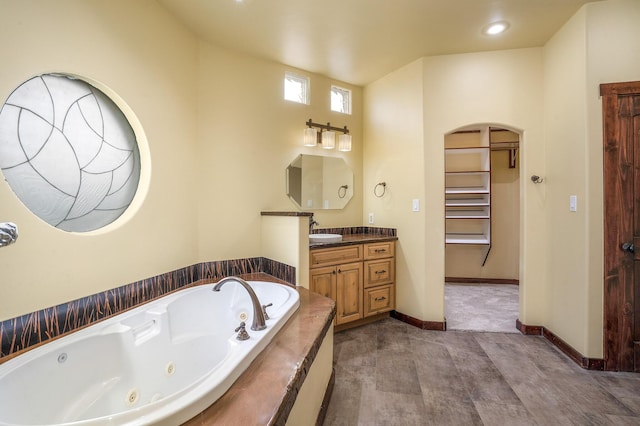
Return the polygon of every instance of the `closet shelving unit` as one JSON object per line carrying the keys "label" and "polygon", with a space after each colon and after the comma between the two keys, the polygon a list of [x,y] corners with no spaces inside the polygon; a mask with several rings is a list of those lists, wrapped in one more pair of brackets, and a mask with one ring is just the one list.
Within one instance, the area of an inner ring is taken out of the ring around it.
{"label": "closet shelving unit", "polygon": [[491,248],[491,165],[490,128],[460,132],[465,134],[462,144],[445,140],[445,244],[485,246],[485,250],[482,265],[484,266]]}

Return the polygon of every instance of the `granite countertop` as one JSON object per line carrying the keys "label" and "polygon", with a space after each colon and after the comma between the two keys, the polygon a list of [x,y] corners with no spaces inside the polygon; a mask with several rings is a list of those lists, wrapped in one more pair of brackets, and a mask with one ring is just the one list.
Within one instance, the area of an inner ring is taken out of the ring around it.
{"label": "granite countertop", "polygon": [[372,243],[390,241],[394,241],[399,240],[397,236],[378,235],[376,234],[360,233],[362,234],[347,234],[343,235],[342,241],[338,242],[328,243],[309,243],[309,249],[326,248],[344,246],[367,243]]}
{"label": "granite countertop", "polygon": [[332,323],[335,312],[335,302],[301,287],[297,287],[300,297],[300,305],[298,309],[268,345],[255,359],[224,395],[201,413],[182,425],[184,426],[233,425],[284,425],[304,380],[327,332],[332,332]]}

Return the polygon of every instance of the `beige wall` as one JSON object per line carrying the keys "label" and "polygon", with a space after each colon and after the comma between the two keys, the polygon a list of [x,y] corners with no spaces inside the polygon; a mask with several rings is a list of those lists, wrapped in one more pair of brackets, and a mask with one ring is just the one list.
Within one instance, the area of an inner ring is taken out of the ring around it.
{"label": "beige wall", "polygon": [[[546,215],[548,223],[546,231],[548,243],[545,254],[548,267],[546,280],[549,284],[548,310],[544,325],[584,355],[586,349],[585,342],[587,298],[586,287],[588,276],[588,236],[586,230],[587,207],[589,195],[586,178],[586,138],[587,118],[585,114],[586,60],[585,39],[585,10],[583,7],[545,46],[545,64],[544,75],[546,142],[548,147],[546,160],[547,168],[544,185],[546,192]],[[569,212],[569,195],[578,195],[578,212]]]}
{"label": "beige wall", "polygon": [[[461,127],[479,123],[494,125],[521,133],[520,166],[520,277],[520,319],[527,323],[538,323],[542,318],[541,314],[545,295],[545,283],[540,274],[545,266],[542,251],[538,248],[545,244],[538,230],[544,226],[542,215],[543,204],[535,186],[521,177],[533,174],[544,175],[544,147],[542,129],[542,95],[540,89],[542,82],[542,50],[538,48],[524,49],[426,58],[424,95],[425,99],[425,144],[432,153],[426,160],[431,171],[428,177],[427,198],[442,203],[443,173],[443,135]],[[435,268],[426,281],[433,287],[442,287],[442,275]],[[443,210],[435,211],[427,226],[441,227]],[[442,244],[435,238],[426,241],[428,253],[433,253]],[[438,232],[438,239],[444,238],[442,232]]]}
{"label": "beige wall", "polygon": [[[423,60],[417,60],[366,87],[364,95],[364,111],[365,147],[363,161],[365,166],[363,187],[364,201],[362,223],[368,224],[368,213],[374,213],[374,226],[397,228],[399,237],[396,249],[396,302],[398,311],[424,320],[441,321],[443,316],[442,289],[437,293],[423,284],[429,267],[433,264],[442,269],[433,258],[441,258],[443,246],[432,256],[426,254],[424,240],[433,237],[433,231],[425,229],[425,218],[428,213],[438,208],[438,204],[424,198],[425,172],[422,115],[423,96],[421,91],[423,75]],[[380,199],[374,195],[374,186],[380,182],[386,182],[386,193]],[[421,200],[421,212],[410,211],[414,197]]]}
{"label": "beige wall", "polygon": [[[15,87],[34,75],[52,71],[72,73],[102,83],[122,98],[136,115],[147,137],[151,168],[147,168],[149,186],[138,211],[116,229],[91,235],[80,235],[58,231],[33,216],[14,195],[4,180],[0,182],[0,220],[17,222],[20,232],[19,242],[0,251],[2,282],[0,289],[0,321],[202,261],[261,256],[261,210],[296,210],[285,194],[285,167],[300,153],[342,156],[355,172],[355,188],[362,187],[362,89],[307,73],[311,78],[311,106],[283,102],[283,76],[287,67],[216,48],[201,41],[154,1],[97,0],[21,1],[0,0],[0,33],[6,41],[0,49],[5,60],[0,68],[0,96],[3,102]],[[303,124],[310,118],[338,126],[348,125],[353,137],[353,152],[347,153],[302,147]],[[361,224],[362,193],[358,191],[344,210],[318,212],[315,217],[324,226],[351,226]],[[334,83],[353,90],[353,116],[329,112],[330,84]]]}
{"label": "beige wall", "polygon": [[[444,314],[444,135],[461,127],[479,123],[494,124],[521,132],[521,169],[523,174],[543,174],[542,109],[541,83],[542,51],[534,48],[518,50],[432,57],[417,61],[365,87],[365,198],[364,213],[373,212],[378,220],[382,219],[382,226],[398,227],[400,251],[397,268],[398,295],[396,307],[399,311],[426,321],[443,321]],[[523,241],[522,256],[526,260],[520,268],[521,294],[530,296],[521,305],[521,319],[531,318],[535,322],[544,297],[544,281],[538,278],[544,267],[541,251],[536,248],[542,244],[541,238],[528,230],[539,228],[542,210],[537,194],[530,195],[535,188],[521,184],[520,222],[526,224],[519,238]],[[376,199],[369,190],[378,180],[386,180],[391,191],[386,198]],[[411,212],[411,198],[420,198],[422,209],[420,213]]]}
{"label": "beige wall", "polygon": [[[603,269],[602,108],[598,85],[602,83],[640,80],[640,3],[633,0],[615,0],[588,4],[579,11],[545,47],[545,113],[549,179],[547,189],[549,207],[547,213],[549,221],[548,279],[550,291],[547,326],[587,357],[601,357],[603,348]],[[571,193],[578,195],[578,212],[568,213],[568,197]]]}
{"label": "beige wall", "polygon": [[[362,89],[308,73],[225,50],[205,43],[199,43],[198,149],[199,159],[198,228],[199,232],[198,251],[200,260],[228,259],[260,255],[260,210],[298,210],[286,194],[286,168],[300,153],[342,157],[353,170],[355,188],[362,187]],[[348,126],[353,138],[353,151],[346,153],[302,146],[304,123],[310,118],[319,123],[331,122],[333,126]],[[345,209],[316,211],[315,216],[321,227],[360,225],[361,221],[362,192],[357,190]],[[311,77],[311,105],[304,105],[283,101],[283,79],[286,69]],[[353,99],[353,115],[330,112],[330,87],[333,82],[352,90]]]}
{"label": "beige wall", "polygon": [[[412,244],[410,250],[405,250],[398,266],[398,310],[425,320],[442,321],[443,239],[443,135],[465,125],[483,123],[499,125],[521,132],[520,169],[520,318],[525,324],[546,326],[585,356],[602,357],[602,115],[597,86],[605,82],[640,80],[640,3],[633,0],[610,0],[586,5],[542,48],[431,57],[413,63],[365,87],[365,189],[364,212],[373,211],[390,226],[398,226],[401,246]],[[380,178],[382,169],[387,182],[401,187],[402,197],[378,201],[366,189]],[[422,112],[422,144],[414,142],[421,137],[413,117],[397,116],[398,108]],[[428,210],[413,216],[408,212],[413,194],[424,194],[422,206]],[[402,129],[411,136],[395,138],[399,155],[386,140],[393,135],[383,129]],[[569,195],[578,195],[578,211],[573,213],[568,210]],[[533,185],[528,178],[534,174],[544,177],[544,183]],[[415,164],[414,158],[423,155],[425,164]],[[425,223],[413,227],[412,216]],[[415,74],[421,66],[423,70],[422,78]],[[398,163],[388,158],[401,158]],[[422,89],[422,96],[414,96]]]}
{"label": "beige wall", "polygon": [[0,180],[0,220],[17,222],[20,232],[18,242],[0,251],[0,320],[12,317],[194,263],[197,259],[194,242],[197,237],[196,212],[188,207],[194,203],[196,175],[192,165],[196,158],[196,70],[197,40],[154,2],[104,1],[15,1],[0,0],[0,33],[5,41],[0,47],[3,60],[0,69],[0,98],[4,101],[15,87],[35,75],[48,72],[68,72],[99,82],[119,95],[135,113],[146,134],[152,167],[147,193],[137,213],[125,223],[110,232],[93,235],[80,235],[57,230],[32,215],[15,196],[4,179]]}

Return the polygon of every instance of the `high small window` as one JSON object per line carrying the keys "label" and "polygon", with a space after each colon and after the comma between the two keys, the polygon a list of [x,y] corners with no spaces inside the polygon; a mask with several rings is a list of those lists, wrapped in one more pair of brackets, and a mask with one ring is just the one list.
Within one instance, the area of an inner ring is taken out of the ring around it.
{"label": "high small window", "polygon": [[285,72],[284,85],[284,99],[290,101],[308,105],[309,103],[309,93],[310,81],[308,77],[302,76],[289,72]]}
{"label": "high small window", "polygon": [[331,111],[339,112],[347,114],[351,114],[351,90],[331,85]]}

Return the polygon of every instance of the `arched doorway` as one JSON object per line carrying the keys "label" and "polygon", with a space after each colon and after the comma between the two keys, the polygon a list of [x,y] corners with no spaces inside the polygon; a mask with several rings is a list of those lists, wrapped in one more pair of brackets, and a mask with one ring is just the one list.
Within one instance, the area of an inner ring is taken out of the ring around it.
{"label": "arched doorway", "polygon": [[520,182],[519,153],[520,133],[505,126],[481,124],[457,129],[445,135],[445,297],[445,314],[448,330],[460,330],[518,332],[515,326],[518,316],[518,294],[520,255]]}

